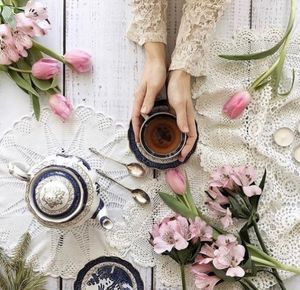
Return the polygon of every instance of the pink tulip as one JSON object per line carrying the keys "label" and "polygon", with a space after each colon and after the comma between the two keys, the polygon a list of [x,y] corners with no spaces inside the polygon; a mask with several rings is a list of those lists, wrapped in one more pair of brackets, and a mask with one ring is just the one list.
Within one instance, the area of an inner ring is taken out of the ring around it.
{"label": "pink tulip", "polygon": [[49,100],[49,105],[53,112],[57,115],[64,121],[69,117],[72,111],[72,106],[68,100],[67,101],[66,97],[60,94],[54,94],[56,95],[52,95]]}
{"label": "pink tulip", "polygon": [[82,73],[89,72],[91,69],[91,55],[83,51],[79,50],[72,50],[74,51],[67,52],[64,57],[67,63],[71,65],[76,72]]}
{"label": "pink tulip", "polygon": [[235,94],[230,98],[224,106],[223,109],[223,111],[229,118],[234,119],[235,119],[242,115],[242,114],[247,106],[249,105],[251,97],[248,91],[243,91]]}
{"label": "pink tulip", "polygon": [[54,60],[56,59],[48,58],[43,58],[36,62],[35,62],[33,66],[32,67],[32,72],[33,76],[39,79],[46,80],[52,79],[54,76],[58,75],[60,71],[60,67],[58,61]]}
{"label": "pink tulip", "polygon": [[175,193],[180,195],[184,195],[186,191],[186,179],[184,174],[177,168],[175,169],[170,169],[166,171],[165,177],[166,181],[173,191]]}

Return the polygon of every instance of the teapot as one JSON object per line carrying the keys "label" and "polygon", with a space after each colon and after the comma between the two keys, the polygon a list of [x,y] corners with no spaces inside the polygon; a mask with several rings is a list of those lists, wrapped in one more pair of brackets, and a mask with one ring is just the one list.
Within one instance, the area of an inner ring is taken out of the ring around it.
{"label": "teapot", "polygon": [[78,225],[86,221],[91,218],[97,220],[103,228],[108,230],[113,227],[113,223],[107,216],[107,210],[102,199],[100,197],[100,187],[97,181],[97,174],[86,161],[79,157],[70,155],[58,154],[46,158],[29,169],[25,169],[23,164],[10,162],[8,166],[10,174],[27,183],[25,197],[26,202],[30,211],[37,219],[42,224],[47,227],[64,228]]}

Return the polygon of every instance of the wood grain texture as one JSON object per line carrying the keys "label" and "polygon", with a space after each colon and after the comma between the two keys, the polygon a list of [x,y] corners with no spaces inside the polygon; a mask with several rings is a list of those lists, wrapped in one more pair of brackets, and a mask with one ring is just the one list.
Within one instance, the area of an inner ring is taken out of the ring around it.
{"label": "wood grain texture", "polygon": [[[130,117],[134,91],[142,72],[143,66],[143,50],[126,39],[126,30],[131,17],[131,0],[46,0],[42,0],[48,5],[50,19],[53,25],[49,34],[41,41],[57,51],[63,52],[63,43],[66,42],[66,49],[81,48],[90,52],[93,57],[93,73],[86,75],[73,74],[67,69],[65,82],[66,94],[75,105],[84,104],[94,107],[97,111],[101,111],[110,115],[120,122],[127,124]],[[269,0],[233,0],[231,4],[217,27],[217,35],[224,37],[232,37],[236,31],[251,27],[261,30],[267,29],[271,26],[281,28],[285,26],[287,21],[286,15],[289,7],[289,0],[272,0],[271,5]],[[10,79],[1,74],[0,91],[3,95],[0,99],[0,131],[1,135],[11,127],[13,123],[24,115],[32,114],[32,109],[28,96],[18,89]],[[168,35],[169,51],[170,56],[175,43],[177,30],[180,24],[181,10],[184,0],[171,0],[168,13],[169,17]],[[152,281],[152,270],[139,268],[142,277],[145,283],[145,290],[180,290],[178,289],[168,289],[162,286],[158,280]],[[60,279],[50,278],[47,285],[47,290],[60,290]],[[299,290],[300,278],[296,277],[287,282],[287,290]],[[73,280],[63,280],[62,285],[64,290],[73,290]],[[63,30],[64,20],[64,1],[66,5],[66,34],[65,39]],[[297,18],[297,29],[300,14],[298,9]]]}

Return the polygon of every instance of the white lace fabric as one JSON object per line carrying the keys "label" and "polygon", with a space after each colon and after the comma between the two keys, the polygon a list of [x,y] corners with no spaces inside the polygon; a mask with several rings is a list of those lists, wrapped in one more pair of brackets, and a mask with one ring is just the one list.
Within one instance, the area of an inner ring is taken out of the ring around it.
{"label": "white lace fabric", "polygon": [[[217,22],[230,0],[187,0],[183,9],[183,14],[176,42],[176,46],[172,55],[170,70],[182,69],[194,76],[200,76],[205,74],[205,69],[206,65],[204,58],[209,42],[211,36]],[[167,20],[166,13],[168,0],[134,0],[134,17],[128,31],[128,37],[142,46],[146,42],[161,42],[166,44],[167,34]]]}
{"label": "white lace fabric", "polygon": [[[217,167],[226,164],[236,165],[251,164],[257,168],[259,177],[267,169],[267,180],[266,187],[260,202],[259,211],[260,216],[259,227],[263,237],[272,256],[288,265],[300,266],[300,248],[299,244],[300,230],[299,192],[300,176],[300,166],[293,158],[293,149],[300,144],[300,135],[297,131],[297,127],[300,120],[300,96],[299,81],[297,81],[291,94],[285,98],[276,97],[270,86],[253,94],[251,103],[243,118],[236,120],[230,120],[222,114],[222,108],[227,99],[234,93],[247,87],[251,81],[266,69],[274,59],[273,58],[256,62],[231,62],[219,58],[218,54],[235,53],[240,53],[260,51],[270,47],[280,39],[282,33],[277,30],[271,30],[263,34],[257,34],[252,31],[243,31],[232,40],[224,40],[214,39],[205,58],[210,65],[207,71],[207,78],[196,78],[193,84],[193,94],[198,114],[197,118],[200,136],[196,155],[184,167],[189,177],[194,198],[202,211],[207,213],[204,203],[205,199],[204,191],[207,187],[210,172]],[[152,208],[147,211],[140,211],[134,203],[128,205],[124,213],[124,222],[116,224],[116,231],[109,234],[109,239],[111,246],[116,247],[120,253],[130,253],[136,262],[144,266],[156,266],[159,281],[172,289],[181,284],[178,266],[169,258],[153,254],[153,250],[147,241],[152,224],[172,212],[162,202],[156,193],[160,191],[172,192],[166,187],[163,174],[151,183],[147,184],[144,189],[151,194],[153,201]],[[292,68],[296,69],[296,79],[299,79],[300,71],[299,40],[295,40],[290,46],[285,72],[286,76],[283,80],[281,89],[286,90],[290,86]],[[295,142],[289,147],[285,148],[277,146],[273,141],[273,132],[282,127],[290,127],[295,133]],[[261,273],[253,280],[259,289],[267,289],[275,284],[273,277],[265,273]],[[217,289],[241,289],[239,284],[222,284]],[[282,278],[287,278],[293,274],[281,271]],[[193,282],[189,279],[189,289],[194,289]]]}
{"label": "white lace fabric", "polygon": [[[111,161],[96,156],[89,151],[88,147],[94,147],[107,156],[123,162],[131,162],[135,159],[129,150],[127,138],[127,130],[122,126],[116,123],[109,117],[95,113],[92,109],[85,107],[78,107],[68,122],[63,123],[47,109],[42,111],[40,122],[36,121],[34,117],[26,117],[15,124],[12,130],[6,133],[0,143],[0,245],[9,253],[16,245],[21,236],[27,231],[32,235],[32,241],[27,259],[32,262],[35,269],[51,276],[60,276],[64,278],[75,278],[80,269],[89,261],[103,255],[118,255],[108,244],[106,238],[107,232],[94,220],[90,220],[79,226],[60,230],[43,226],[31,214],[24,199],[26,183],[19,180],[9,175],[7,167],[9,161],[20,162],[29,167],[41,161],[47,156],[62,153],[79,156],[86,160],[94,169],[99,168],[118,181],[130,188],[134,188],[153,180],[148,176],[140,180],[129,176],[126,168]],[[99,177],[101,196],[108,210],[109,217],[115,222],[122,220],[122,210],[132,199],[131,195],[120,187],[104,178]]]}

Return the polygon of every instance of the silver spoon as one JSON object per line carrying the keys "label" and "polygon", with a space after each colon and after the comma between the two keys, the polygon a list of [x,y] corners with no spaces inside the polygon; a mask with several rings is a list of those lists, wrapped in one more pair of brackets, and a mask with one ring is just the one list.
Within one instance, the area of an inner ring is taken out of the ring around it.
{"label": "silver spoon", "polygon": [[97,149],[93,148],[89,148],[90,151],[96,155],[102,158],[107,158],[113,161],[126,167],[127,170],[130,175],[137,178],[142,177],[146,175],[146,170],[141,164],[137,163],[132,163],[126,164],[111,158],[111,157],[104,156],[104,155],[100,153]]}
{"label": "silver spoon", "polygon": [[131,192],[132,195],[134,200],[138,203],[142,205],[145,205],[150,203],[150,198],[148,194],[144,191],[141,189],[131,189],[123,185],[117,181],[110,177],[100,170],[96,169],[96,171],[97,173],[105,178],[106,178],[117,184],[130,192]]}

